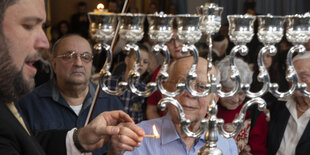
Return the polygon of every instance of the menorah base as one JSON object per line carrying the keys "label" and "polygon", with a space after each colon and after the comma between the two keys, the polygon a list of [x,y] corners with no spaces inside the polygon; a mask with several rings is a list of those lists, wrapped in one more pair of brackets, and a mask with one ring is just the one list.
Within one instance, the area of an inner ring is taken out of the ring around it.
{"label": "menorah base", "polygon": [[219,148],[215,147],[210,148],[210,147],[206,145],[201,148],[200,149],[198,152],[198,155],[222,155],[222,152]]}

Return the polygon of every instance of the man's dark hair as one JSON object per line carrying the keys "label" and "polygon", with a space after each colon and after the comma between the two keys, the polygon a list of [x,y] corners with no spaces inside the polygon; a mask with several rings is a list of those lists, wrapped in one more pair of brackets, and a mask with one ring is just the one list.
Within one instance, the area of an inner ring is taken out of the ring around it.
{"label": "man's dark hair", "polygon": [[1,36],[3,32],[1,31],[3,31],[2,28],[2,23],[4,19],[4,15],[8,7],[16,3],[18,0],[1,0],[0,3],[0,34]]}
{"label": "man's dark hair", "polygon": [[225,36],[221,34],[215,34],[213,38],[213,41],[216,42],[220,42],[224,40],[225,38]]}

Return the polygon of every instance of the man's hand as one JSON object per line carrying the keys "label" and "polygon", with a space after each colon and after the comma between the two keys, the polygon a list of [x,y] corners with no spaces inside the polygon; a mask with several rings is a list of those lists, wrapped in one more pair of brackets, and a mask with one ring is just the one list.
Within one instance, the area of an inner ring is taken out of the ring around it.
{"label": "man's hand", "polygon": [[133,151],[135,147],[141,146],[140,145],[141,141],[142,142],[144,134],[144,130],[133,123],[122,123],[118,125],[120,127],[120,131],[118,135],[113,135],[111,139],[111,146],[108,152],[108,155],[116,155],[123,154],[124,151]]}
{"label": "man's hand", "polygon": [[[112,135],[117,135],[121,132],[121,127],[117,126],[118,124],[123,123],[134,123],[134,122],[130,117],[130,116],[122,111],[110,111],[108,112],[104,112],[99,115],[94,119],[86,126],[82,128],[80,128],[78,138],[80,143],[83,147],[85,149],[89,151],[95,150],[101,148],[106,144],[107,144],[110,139]],[[143,135],[144,134],[143,129],[141,135]]]}

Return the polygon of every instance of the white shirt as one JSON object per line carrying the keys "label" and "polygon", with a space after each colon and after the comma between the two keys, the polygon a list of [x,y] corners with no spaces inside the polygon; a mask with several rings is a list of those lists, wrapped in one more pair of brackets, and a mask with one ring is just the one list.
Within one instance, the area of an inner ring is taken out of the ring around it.
{"label": "white shirt", "polygon": [[306,111],[298,118],[297,113],[296,106],[296,102],[292,99],[294,98],[289,98],[287,102],[286,101],[286,106],[291,114],[282,139],[279,150],[277,151],[277,155],[291,155],[295,154],[295,150],[298,143],[309,121],[310,117],[310,108]]}
{"label": "white shirt", "polygon": [[81,110],[83,104],[79,104],[81,105],[74,106],[70,105],[70,106],[78,117],[79,113]]}

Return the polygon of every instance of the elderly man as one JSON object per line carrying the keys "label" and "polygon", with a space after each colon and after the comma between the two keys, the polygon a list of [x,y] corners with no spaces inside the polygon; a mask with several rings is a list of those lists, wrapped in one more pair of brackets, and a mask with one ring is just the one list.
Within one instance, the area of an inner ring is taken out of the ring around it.
{"label": "elderly man", "polygon": [[[299,155],[308,154],[310,151],[310,122],[309,124],[310,116],[310,98],[302,96],[301,92],[295,92],[286,102],[282,103],[273,103],[270,108],[271,118],[269,125],[267,140],[267,154],[294,154]],[[303,55],[297,55],[293,60],[294,65],[300,81],[307,84],[307,91],[310,91],[310,51],[308,51]]]}
{"label": "elderly man", "polygon": [[[174,154],[178,155],[187,154],[197,154],[200,148],[205,145],[204,134],[197,139],[187,136],[182,130],[180,124],[180,120],[177,109],[173,105],[169,104],[168,109],[168,113],[166,116],[159,118],[142,122],[143,123],[137,124],[145,130],[146,134],[153,134],[152,129],[152,125],[155,124],[160,135],[160,138],[144,138],[140,147],[132,148],[135,144],[133,140],[132,146],[128,145],[126,150],[134,150],[131,152],[125,152],[125,154],[155,154],[153,155]],[[215,94],[211,94],[205,97],[201,98],[194,97],[186,91],[184,91],[175,98],[181,104],[186,116],[191,122],[189,129],[194,132],[199,129],[201,119],[205,118],[208,112],[208,105],[213,100],[217,102],[218,98]],[[169,78],[166,85],[168,90],[173,91],[175,88],[177,82],[184,82],[188,72],[193,62],[193,57],[186,57],[178,60],[169,67]],[[208,62],[204,58],[199,58],[199,62],[197,68],[197,80],[193,83],[193,87],[198,91],[201,91],[201,86],[207,83],[207,67]],[[110,151],[115,151],[114,154],[122,154],[121,149],[118,148],[118,144],[124,141],[130,141],[130,139],[136,137],[132,131],[125,127],[121,129],[120,136],[112,136],[112,145]],[[238,154],[238,150],[235,141],[232,139],[226,139],[221,136],[218,136],[217,144],[224,154],[229,155]],[[216,70],[214,69],[211,71],[216,75]],[[122,135],[123,133],[131,136]]]}
{"label": "elderly man", "polygon": [[0,71],[0,125],[0,154],[14,154],[35,155],[54,154],[79,154],[87,150],[94,150],[102,147],[108,143],[111,135],[119,133],[120,128],[115,126],[121,122],[129,122],[139,136],[135,139],[138,143],[143,135],[143,130],[132,124],[133,120],[128,115],[121,111],[103,112],[84,128],[77,129],[58,131],[52,131],[37,133],[29,133],[23,120],[19,115],[13,103],[22,95],[30,91],[34,85],[34,76],[37,69],[33,67],[33,63],[39,59],[38,51],[49,47],[48,41],[42,29],[42,26],[46,19],[44,4],[44,0],[0,0]]}
{"label": "elderly man", "polygon": [[[72,35],[64,36],[55,43],[52,50],[52,66],[55,73],[55,78],[49,81],[41,86],[36,88],[28,95],[21,97],[18,104],[21,108],[25,120],[28,124],[31,131],[40,131],[60,129],[70,129],[74,127],[80,127],[84,126],[93,99],[95,94],[96,85],[90,81],[92,62],[93,57],[91,47],[88,41],[79,35],[73,34]],[[115,96],[111,96],[101,92],[97,100],[98,104],[94,108],[92,119],[101,113],[101,112],[115,110],[122,110],[122,104]],[[100,152],[99,150],[95,153],[102,154],[102,151],[107,151],[107,148],[106,148]]]}

